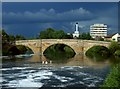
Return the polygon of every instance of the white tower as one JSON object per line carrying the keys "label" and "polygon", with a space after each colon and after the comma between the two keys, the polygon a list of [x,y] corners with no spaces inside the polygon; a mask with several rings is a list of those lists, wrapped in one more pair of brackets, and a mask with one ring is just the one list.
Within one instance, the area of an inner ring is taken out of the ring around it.
{"label": "white tower", "polygon": [[78,38],[79,36],[79,27],[77,22],[75,25],[75,32],[73,34],[73,38]]}
{"label": "white tower", "polygon": [[78,32],[78,23],[76,23],[75,28],[75,32]]}

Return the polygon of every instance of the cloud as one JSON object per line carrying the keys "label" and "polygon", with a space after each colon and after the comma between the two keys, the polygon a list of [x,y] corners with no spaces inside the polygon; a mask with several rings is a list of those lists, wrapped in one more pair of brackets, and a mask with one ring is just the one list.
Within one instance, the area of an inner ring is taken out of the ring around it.
{"label": "cloud", "polygon": [[117,14],[117,9],[116,7],[112,7],[112,8],[105,9],[103,12],[103,10],[99,10],[91,12],[90,11],[83,8],[80,8],[66,11],[62,12],[58,12],[57,10],[50,8],[52,9],[40,9],[39,11],[35,12],[26,11],[24,12],[16,12],[18,13],[12,12],[4,12],[3,15],[3,25],[7,31],[8,33],[17,34],[21,34],[27,37],[32,37],[38,34],[41,30],[45,30],[45,29],[50,27],[56,29],[60,30],[64,30],[66,32],[70,32],[70,33],[74,32],[75,28],[75,23],[78,22],[79,24],[80,29],[80,33],[85,32],[89,32],[90,28],[90,25],[97,23],[100,23],[107,24],[111,30],[108,30],[108,33],[114,33],[118,31],[118,18],[116,12]]}
{"label": "cloud", "polygon": [[50,22],[62,22],[60,21],[64,22],[67,21],[65,22],[70,21],[77,21],[75,20],[81,21],[86,20],[90,20],[96,17],[94,16],[96,15],[94,15],[89,11],[83,8],[78,8],[80,9],[76,9],[63,12],[59,13],[57,12],[53,9],[45,10],[47,9],[40,9],[40,11],[36,12],[34,12],[26,11],[22,13],[23,12],[14,13],[16,12],[4,12],[3,15],[3,24],[12,23],[35,23]]}

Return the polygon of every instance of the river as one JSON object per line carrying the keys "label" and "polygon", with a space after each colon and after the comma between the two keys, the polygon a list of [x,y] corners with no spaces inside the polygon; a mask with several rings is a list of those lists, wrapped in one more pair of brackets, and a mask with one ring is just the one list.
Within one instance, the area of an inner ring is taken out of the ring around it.
{"label": "river", "polygon": [[109,61],[100,62],[92,61],[84,56],[82,55],[74,55],[76,56],[65,61],[52,61],[47,59],[43,56],[35,55],[29,55],[25,56],[21,55],[19,55],[14,58],[4,57],[2,60],[2,74],[1,76],[2,80],[0,81],[2,84],[1,86],[4,88],[12,88],[27,87],[31,87],[37,89],[41,88],[41,87],[45,88],[44,87],[50,88],[48,87],[62,87],[66,88],[75,87],[98,87],[102,84],[105,79],[107,75],[110,71],[110,65]]}

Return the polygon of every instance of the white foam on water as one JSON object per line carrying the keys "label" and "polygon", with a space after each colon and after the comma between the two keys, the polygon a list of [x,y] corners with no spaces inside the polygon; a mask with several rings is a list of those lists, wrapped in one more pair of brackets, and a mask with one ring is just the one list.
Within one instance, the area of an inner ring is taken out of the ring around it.
{"label": "white foam on water", "polygon": [[6,77],[12,78],[16,77],[14,75],[10,75]]}
{"label": "white foam on water", "polygon": [[46,76],[40,76],[33,79],[37,80],[41,80],[46,79],[50,79],[50,77]]}
{"label": "white foam on water", "polygon": [[75,79],[68,77],[61,76],[55,75],[54,76],[54,77],[62,82],[67,82]]}
{"label": "white foam on water", "polygon": [[36,80],[37,80],[50,79],[50,77],[54,74],[48,70],[44,70],[34,73],[32,73],[31,76],[32,77]]}
{"label": "white foam on water", "polygon": [[95,83],[100,82],[97,80],[92,81]]}
{"label": "white foam on water", "polygon": [[12,67],[13,70],[18,69],[24,69],[33,68],[31,67]]}
{"label": "white foam on water", "polygon": [[22,70],[22,73],[27,73],[36,72],[36,70]]}
{"label": "white foam on water", "polygon": [[[23,70],[22,73],[16,73],[12,75],[6,75],[10,78],[11,78],[15,79],[11,81],[7,84],[5,84],[3,85],[8,85],[10,87],[41,87],[45,84],[40,82],[41,81],[37,82],[37,80],[50,79],[50,78],[53,74],[51,71],[47,70],[40,70],[37,72],[33,72],[37,70]],[[11,68],[14,69],[22,69],[24,68],[14,67],[16,68]],[[20,78],[22,79],[16,79],[19,77],[25,77],[24,79]],[[23,73],[26,71],[26,74]],[[32,72],[34,73],[31,73]]]}
{"label": "white foam on water", "polygon": [[5,84],[8,85],[10,87],[42,87],[43,85],[43,83],[39,82],[33,82],[35,81],[31,78],[26,78],[28,79],[16,80],[10,81],[9,84]]}
{"label": "white foam on water", "polygon": [[[40,79],[38,80],[46,79],[50,79],[50,76],[54,74],[48,70],[41,70],[37,72],[35,71],[37,70],[26,70],[21,72],[24,73],[25,72],[27,74],[20,74],[17,76],[24,77],[26,76],[28,78],[32,78],[36,80],[37,78],[37,80]],[[33,73],[32,74],[32,72],[33,72]]]}
{"label": "white foam on water", "polygon": [[26,77],[28,75],[26,74],[19,74],[18,77]]}
{"label": "white foam on water", "polygon": [[95,87],[95,85],[96,84],[92,83],[86,86],[90,87]]}
{"label": "white foam on water", "polygon": [[60,68],[65,69],[70,69],[71,70],[75,68],[80,68],[80,69],[85,67],[83,66],[65,66]]}
{"label": "white foam on water", "polygon": [[89,80],[94,78],[85,78],[82,80]]}
{"label": "white foam on water", "polygon": [[83,75],[87,76],[89,74],[81,72],[80,72],[76,75]]}
{"label": "white foam on water", "polygon": [[11,80],[8,84],[4,84],[4,85],[8,85],[10,87],[17,87],[17,85],[18,81],[14,80],[12,82]]}
{"label": "white foam on water", "polygon": [[73,70],[74,68],[75,67],[64,66],[66,67],[61,67],[62,69]]}
{"label": "white foam on water", "polygon": [[[48,79],[50,78],[46,76],[48,75],[52,75],[52,72],[49,72],[44,70],[44,71],[37,72],[35,73],[30,73],[21,75],[19,76],[17,73],[18,76],[16,77],[24,76],[26,76],[26,79],[17,80],[17,79],[9,82],[8,86],[11,87],[42,87],[43,85],[43,83],[39,82],[35,82],[35,80],[39,79],[40,80],[44,79]],[[35,77],[37,78],[34,78]]]}
{"label": "white foam on water", "polygon": [[61,80],[61,82],[67,82],[69,80]]}
{"label": "white foam on water", "polygon": [[85,67],[83,66],[72,66],[75,68],[80,68],[81,69]]}
{"label": "white foam on water", "polygon": [[64,78],[66,77],[61,77],[61,76],[54,75],[54,77],[62,82],[66,82],[68,81]]}
{"label": "white foam on water", "polygon": [[11,70],[11,68],[4,68],[0,69],[0,70],[4,71],[7,70]]}
{"label": "white foam on water", "polygon": [[35,76],[49,76],[54,74],[48,70],[40,70],[39,72],[33,73],[31,73]]}
{"label": "white foam on water", "polygon": [[31,79],[27,78],[29,79],[24,79],[20,81],[19,80],[18,87],[42,87],[43,85],[43,83],[39,82],[40,83],[36,82],[33,81],[35,80]]}
{"label": "white foam on water", "polygon": [[0,83],[5,82],[3,81],[8,81],[2,77],[0,77]]}
{"label": "white foam on water", "polygon": [[84,83],[85,82],[79,81],[79,83],[84,85]]}
{"label": "white foam on water", "polygon": [[0,58],[8,58],[10,56],[0,56]]}
{"label": "white foam on water", "polygon": [[13,67],[11,68],[4,68],[0,69],[0,70],[4,71],[7,70],[11,70],[20,69],[24,69],[33,68],[31,67]]}

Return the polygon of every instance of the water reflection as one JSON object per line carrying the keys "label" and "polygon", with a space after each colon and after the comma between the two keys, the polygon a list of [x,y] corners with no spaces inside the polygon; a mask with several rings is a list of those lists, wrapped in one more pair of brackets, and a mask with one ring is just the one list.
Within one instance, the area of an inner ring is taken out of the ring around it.
{"label": "water reflection", "polygon": [[109,60],[103,61],[95,61],[88,58],[84,55],[83,54],[79,54],[77,55],[76,55],[72,58],[65,60],[60,60],[62,61],[58,60],[51,60],[47,59],[44,55],[32,55],[31,57],[25,58],[21,58],[17,57],[19,58],[15,57],[17,58],[7,59],[3,59],[3,63],[6,62],[10,62],[25,63],[37,63],[50,65],[48,64],[53,65],[59,66],[57,65],[62,66],[90,66],[103,67],[110,64],[109,62],[111,62]]}

